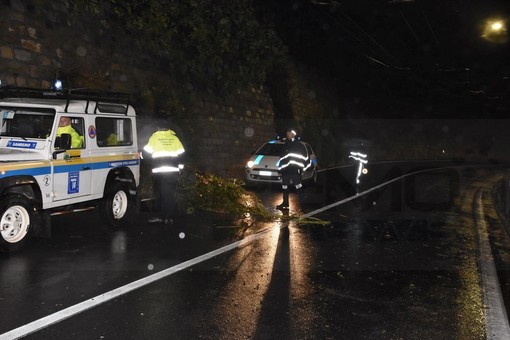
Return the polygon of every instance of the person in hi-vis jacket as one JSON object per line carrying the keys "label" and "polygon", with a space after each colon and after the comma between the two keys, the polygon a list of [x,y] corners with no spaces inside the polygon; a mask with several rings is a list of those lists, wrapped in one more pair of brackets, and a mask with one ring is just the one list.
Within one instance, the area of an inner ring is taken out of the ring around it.
{"label": "person in hi-vis jacket", "polygon": [[300,141],[296,139],[296,131],[293,129],[288,129],[286,133],[286,141],[284,145],[284,150],[280,156],[280,159],[278,163],[278,168],[282,175],[283,202],[277,206],[278,209],[283,210],[289,210],[289,188],[290,184],[294,185],[300,201],[301,202],[302,183],[301,179],[303,170],[308,162],[308,155],[305,146]]}
{"label": "person in hi-vis jacket", "polygon": [[59,121],[59,125],[57,129],[57,137],[59,137],[64,133],[69,134],[71,137],[71,148],[82,148],[84,139],[72,126],[71,123],[71,118],[66,116],[62,116]]}
{"label": "person in hi-vis jacket", "polygon": [[185,150],[180,140],[172,129],[162,128],[154,132],[143,149],[146,156],[150,160],[152,167],[154,206],[155,215],[148,221],[152,223],[158,222],[173,223],[171,216],[176,208],[175,193],[179,177],[179,172],[185,167],[182,163],[182,157]]}

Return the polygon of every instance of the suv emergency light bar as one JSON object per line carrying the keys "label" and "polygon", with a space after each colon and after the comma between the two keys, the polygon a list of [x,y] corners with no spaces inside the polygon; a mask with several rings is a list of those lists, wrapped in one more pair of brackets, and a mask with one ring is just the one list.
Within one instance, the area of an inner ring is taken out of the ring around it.
{"label": "suv emergency light bar", "polygon": [[[67,100],[65,111],[66,113],[67,111],[71,100],[83,100],[87,101],[85,113],[88,113],[89,104],[91,101],[95,101],[95,106],[93,112],[96,115],[98,107],[108,107],[109,112],[120,113],[127,115],[130,97],[129,94],[117,92],[103,91],[80,88],[78,89],[69,89],[67,92],[23,87],[11,86],[0,86],[0,99],[12,97],[19,98],[33,98],[56,99],[63,99]],[[119,105],[101,105],[102,103],[115,104],[121,104]]]}

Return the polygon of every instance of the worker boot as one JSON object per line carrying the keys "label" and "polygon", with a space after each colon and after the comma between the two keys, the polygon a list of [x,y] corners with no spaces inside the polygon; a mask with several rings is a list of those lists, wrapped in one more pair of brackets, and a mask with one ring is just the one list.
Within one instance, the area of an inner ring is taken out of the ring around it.
{"label": "worker boot", "polygon": [[284,189],[283,192],[283,202],[275,207],[278,209],[283,210],[288,210],[289,208],[289,191],[288,189]]}

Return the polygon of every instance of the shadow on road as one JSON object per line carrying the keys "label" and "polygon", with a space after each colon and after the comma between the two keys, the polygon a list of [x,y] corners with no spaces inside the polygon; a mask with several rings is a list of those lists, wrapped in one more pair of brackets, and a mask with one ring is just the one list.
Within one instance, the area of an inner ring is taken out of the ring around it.
{"label": "shadow on road", "polygon": [[271,281],[261,306],[261,309],[255,330],[254,339],[283,338],[289,338],[292,328],[289,312],[290,306],[290,291],[291,277],[290,258],[289,235],[289,227],[284,227],[280,231],[272,272]]}

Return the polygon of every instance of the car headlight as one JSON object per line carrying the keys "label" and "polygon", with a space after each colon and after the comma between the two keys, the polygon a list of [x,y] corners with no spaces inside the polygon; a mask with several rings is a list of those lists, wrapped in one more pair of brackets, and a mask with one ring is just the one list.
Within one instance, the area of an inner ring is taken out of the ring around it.
{"label": "car headlight", "polygon": [[256,164],[252,161],[248,161],[246,165],[247,168],[254,168],[252,167]]}

